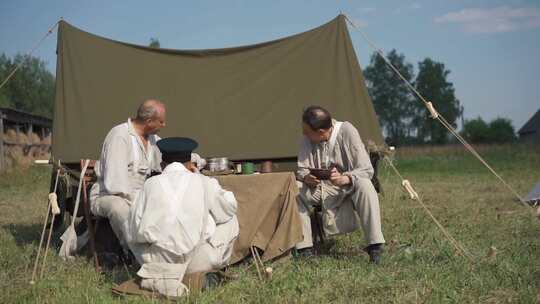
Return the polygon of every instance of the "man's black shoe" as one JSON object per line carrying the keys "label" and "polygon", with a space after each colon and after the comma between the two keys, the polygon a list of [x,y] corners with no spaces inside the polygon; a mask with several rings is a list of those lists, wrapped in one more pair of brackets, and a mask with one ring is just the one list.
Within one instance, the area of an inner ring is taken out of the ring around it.
{"label": "man's black shoe", "polygon": [[308,247],[306,248],[298,249],[297,252],[297,258],[300,258],[307,259],[315,257],[315,255],[313,247]]}
{"label": "man's black shoe", "polygon": [[229,271],[224,270],[220,270],[216,272],[220,277],[223,282],[234,281],[232,280],[237,280],[240,278],[239,274],[233,273]]}
{"label": "man's black shoe", "polygon": [[98,254],[98,258],[102,267],[103,268],[107,270],[112,270],[117,266],[121,265],[121,259],[119,255],[115,253],[109,252],[102,252]]}
{"label": "man's black shoe", "polygon": [[209,272],[205,274],[205,275],[203,283],[203,290],[206,290],[214,288],[220,285],[222,281],[222,277],[216,272]]}
{"label": "man's black shoe", "polygon": [[376,265],[380,264],[382,252],[383,252],[383,244],[379,243],[377,244],[372,244],[368,246],[364,249],[368,254],[370,263],[376,264]]}

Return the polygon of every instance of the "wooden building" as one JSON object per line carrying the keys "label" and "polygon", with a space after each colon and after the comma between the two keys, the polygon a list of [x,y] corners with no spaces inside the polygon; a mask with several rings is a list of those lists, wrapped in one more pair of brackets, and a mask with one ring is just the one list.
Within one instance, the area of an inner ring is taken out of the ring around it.
{"label": "wooden building", "polygon": [[33,132],[38,135],[42,140],[51,134],[52,126],[52,119],[8,108],[0,108],[0,171],[5,170],[5,155],[6,147],[10,145],[19,145],[28,148],[35,145],[40,145],[42,144],[28,143],[24,143],[14,142],[7,140],[5,135],[8,130],[13,129],[17,134],[23,132],[30,138]]}
{"label": "wooden building", "polygon": [[518,132],[520,141],[532,143],[540,143],[540,108],[524,125]]}

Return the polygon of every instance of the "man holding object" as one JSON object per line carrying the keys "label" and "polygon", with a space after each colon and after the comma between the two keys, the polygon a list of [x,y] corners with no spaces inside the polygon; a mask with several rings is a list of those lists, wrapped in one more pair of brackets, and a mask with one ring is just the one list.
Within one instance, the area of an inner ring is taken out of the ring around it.
{"label": "man holding object", "polygon": [[[323,229],[326,235],[334,235],[351,232],[362,227],[368,246],[364,249],[369,253],[371,263],[379,264],[382,251],[382,246],[385,242],[381,228],[380,211],[378,195],[371,181],[374,171],[367,152],[356,128],[349,122],[342,122],[334,120],[326,109],[318,106],[310,106],[304,112],[302,118],[303,136],[298,157],[298,165],[297,178],[300,191],[298,199],[299,210],[303,225],[304,240],[296,245],[302,257],[313,255],[312,247],[313,243],[309,210],[315,205],[321,205],[323,212]],[[332,168],[329,180],[322,180],[311,174],[307,168],[327,169]]]}

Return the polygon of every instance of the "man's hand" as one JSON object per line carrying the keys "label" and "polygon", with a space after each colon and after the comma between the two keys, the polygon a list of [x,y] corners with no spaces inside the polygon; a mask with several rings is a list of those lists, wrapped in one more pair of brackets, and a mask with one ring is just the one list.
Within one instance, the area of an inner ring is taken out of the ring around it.
{"label": "man's hand", "polygon": [[317,186],[320,182],[320,180],[318,178],[311,174],[309,174],[304,177],[304,184],[305,182],[308,186],[313,187]]}
{"label": "man's hand", "polygon": [[330,180],[333,185],[338,186],[345,186],[351,184],[352,181],[351,180],[350,176],[346,175],[343,175],[339,172],[338,172],[336,168],[333,168],[331,171]]}

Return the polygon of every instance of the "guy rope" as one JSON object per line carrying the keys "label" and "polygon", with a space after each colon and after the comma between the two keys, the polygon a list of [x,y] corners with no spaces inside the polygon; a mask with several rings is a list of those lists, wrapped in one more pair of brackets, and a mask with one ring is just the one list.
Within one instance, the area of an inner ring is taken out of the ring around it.
{"label": "guy rope", "polygon": [[401,180],[403,189],[408,193],[410,199],[415,201],[419,203],[424,210],[437,226],[450,243],[456,250],[458,254],[468,259],[472,262],[476,259],[455,239],[435,217],[428,207],[424,203],[422,199],[414,189],[409,181],[403,177],[394,165],[389,157],[385,156],[384,158],[385,160]]}
{"label": "guy rope", "polygon": [[[51,26],[47,32],[34,46],[30,51],[25,54],[26,56],[30,56],[41,44],[54,30],[58,25],[62,18],[60,20],[56,22],[53,26]],[[24,63],[24,60],[21,60],[21,61],[10,73],[0,85],[0,89],[4,86],[15,73],[21,68]]]}
{"label": "guy rope", "polygon": [[344,15],[349,24],[360,33],[370,46],[385,62],[408,87],[424,104],[426,106],[430,113],[431,118],[437,120],[453,135],[464,145],[466,149],[470,152],[512,193],[518,199],[520,203],[532,209],[532,207],[526,203],[522,197],[481,157],[478,153],[451,125],[441,114],[437,112],[432,103],[424,98],[416,89],[399,71],[387,58],[384,54],[381,49],[377,47],[364,31],[353,22],[345,15]]}

